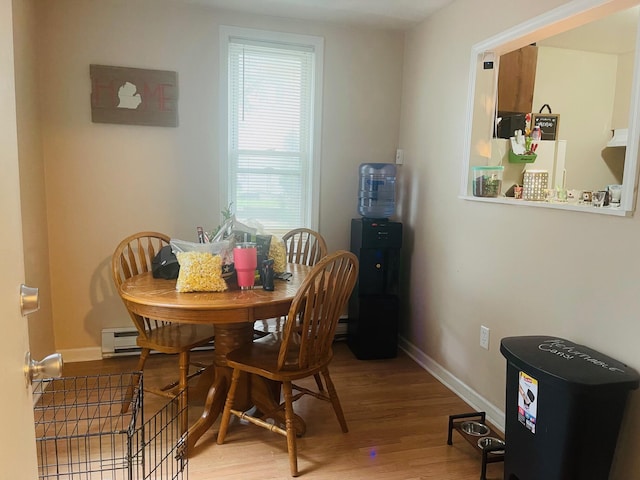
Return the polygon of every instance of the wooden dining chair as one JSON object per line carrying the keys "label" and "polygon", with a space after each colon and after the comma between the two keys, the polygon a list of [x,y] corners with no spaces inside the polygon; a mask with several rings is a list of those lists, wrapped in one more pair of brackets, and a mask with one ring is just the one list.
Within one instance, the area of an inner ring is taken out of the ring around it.
{"label": "wooden dining chair", "polygon": [[[327,255],[327,248],[326,241],[319,232],[306,228],[296,228],[285,233],[282,238],[284,245],[285,243],[286,261],[289,263],[301,264],[309,266],[314,266],[319,260]],[[269,333],[270,325],[276,332],[280,331],[283,319],[280,317],[275,319],[263,320],[260,321],[262,325],[257,325],[256,332],[257,336],[265,335]]]}
{"label": "wooden dining chair", "polygon": [[[316,398],[330,402],[343,432],[347,433],[348,427],[328,368],[332,358],[332,345],[339,318],[355,285],[358,271],[358,261],[354,254],[346,251],[339,251],[325,257],[317,263],[300,287],[290,307],[288,318],[297,320],[286,322],[281,335],[267,337],[271,339],[279,337],[279,341],[257,341],[232,351],[226,355],[227,365],[233,369],[232,377],[221,420],[217,443],[223,445],[231,414],[286,437],[291,474],[298,477],[296,433],[296,418],[292,403],[308,393]],[[242,372],[260,376],[272,381],[281,383],[284,394],[284,400],[275,412],[262,412],[260,418],[234,409],[235,395]],[[298,386],[292,382],[308,377],[314,377],[318,387],[317,391]],[[284,408],[284,427],[270,423],[266,419],[279,417],[273,413],[281,413]]]}
{"label": "wooden dining chair", "polygon": [[306,228],[298,228],[288,232],[283,235],[282,239],[285,245],[287,262],[292,263],[313,266],[322,258],[327,255],[327,246],[325,240],[319,232]]}
{"label": "wooden dining chair", "polygon": [[[144,317],[127,310],[138,332],[136,343],[141,349],[137,370],[143,372],[147,360],[151,351],[155,351],[166,354],[178,354],[179,379],[161,388],[150,388],[145,386],[144,390],[170,398],[175,398],[176,386],[181,395],[181,410],[186,413],[188,380],[203,371],[204,365],[194,364],[198,369],[190,375],[190,353],[194,348],[208,345],[214,338],[214,329],[212,325],[189,325],[156,320]],[[122,240],[115,250],[112,257],[112,275],[117,290],[126,279],[136,275],[151,271],[153,259],[162,247],[169,244],[171,238],[161,233],[148,231],[134,234]],[[186,428],[186,420],[182,427]]]}

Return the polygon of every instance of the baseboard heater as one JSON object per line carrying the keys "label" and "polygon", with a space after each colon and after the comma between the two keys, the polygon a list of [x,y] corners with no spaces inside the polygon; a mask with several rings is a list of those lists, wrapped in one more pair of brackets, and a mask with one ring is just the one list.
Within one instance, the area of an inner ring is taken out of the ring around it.
{"label": "baseboard heater", "polygon": [[339,322],[336,328],[335,337],[334,335],[334,340],[339,341],[347,339],[348,327],[348,316],[344,315],[340,317]]}
{"label": "baseboard heater", "polygon": [[[131,355],[138,355],[141,349],[136,343],[138,333],[135,327],[118,327],[114,328],[102,329],[102,357],[107,358]],[[337,341],[346,338],[348,317],[342,316],[337,327],[335,336]],[[203,350],[211,350],[215,347],[212,341],[208,345],[193,349],[194,351]],[[159,353],[153,351],[150,353]]]}
{"label": "baseboard heater", "polygon": [[[102,329],[102,357],[107,358],[131,355],[138,355],[141,351],[140,347],[136,344],[138,333],[135,327],[119,327],[115,328]],[[194,348],[193,351],[204,350],[212,350],[214,346],[212,341],[208,345],[200,347]],[[158,353],[155,350],[150,353]]]}

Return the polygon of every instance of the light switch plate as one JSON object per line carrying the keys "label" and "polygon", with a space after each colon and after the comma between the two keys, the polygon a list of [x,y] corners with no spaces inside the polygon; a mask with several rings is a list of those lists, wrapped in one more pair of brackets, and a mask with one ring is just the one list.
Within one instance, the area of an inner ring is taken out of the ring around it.
{"label": "light switch plate", "polygon": [[395,163],[399,165],[402,165],[404,160],[404,153],[402,149],[397,149]]}

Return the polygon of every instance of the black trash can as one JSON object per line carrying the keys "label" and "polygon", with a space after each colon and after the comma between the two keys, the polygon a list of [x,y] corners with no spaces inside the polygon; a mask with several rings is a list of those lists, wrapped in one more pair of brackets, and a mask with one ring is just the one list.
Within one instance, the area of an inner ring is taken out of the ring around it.
{"label": "black trash can", "polygon": [[500,351],[507,360],[504,480],[604,480],[608,478],[620,426],[629,392],[639,386],[640,377],[635,370],[607,356],[586,347],[561,338],[545,336],[524,336],[502,338]]}

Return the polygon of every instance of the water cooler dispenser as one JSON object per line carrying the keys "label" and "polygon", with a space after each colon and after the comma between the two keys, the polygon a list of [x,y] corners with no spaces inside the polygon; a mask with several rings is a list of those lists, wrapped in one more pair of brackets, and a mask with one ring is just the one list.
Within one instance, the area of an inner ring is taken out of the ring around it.
{"label": "water cooler dispenser", "polygon": [[360,185],[358,209],[363,218],[351,219],[351,252],[357,256],[359,261],[359,276],[349,302],[348,334],[347,339],[350,348],[357,358],[365,360],[391,358],[397,356],[397,345],[399,314],[399,271],[402,240],[402,223],[389,221],[387,217],[393,214],[395,207],[395,166],[388,164],[363,164],[360,168]]}
{"label": "water cooler dispenser", "polygon": [[359,277],[349,302],[348,345],[358,359],[373,359],[392,358],[397,355],[397,344],[399,313],[398,278],[402,237],[402,224],[381,219],[360,218],[351,220],[351,251],[359,258]]}

